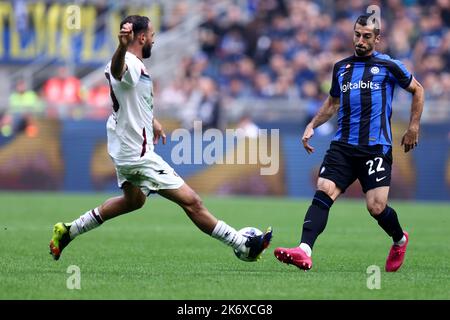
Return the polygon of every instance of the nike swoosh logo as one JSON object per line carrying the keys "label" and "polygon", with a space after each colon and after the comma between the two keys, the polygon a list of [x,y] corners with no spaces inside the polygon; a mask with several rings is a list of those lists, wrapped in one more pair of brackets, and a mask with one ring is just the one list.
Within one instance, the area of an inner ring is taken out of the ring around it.
{"label": "nike swoosh logo", "polygon": [[346,71],[341,74],[339,75],[342,76],[348,72],[349,71]]}
{"label": "nike swoosh logo", "polygon": [[385,176],[381,178],[376,178],[376,182],[379,182],[385,179],[387,177]]}
{"label": "nike swoosh logo", "polygon": [[311,222],[311,220],[307,220],[303,222],[305,223],[303,224],[309,223],[307,222]]}

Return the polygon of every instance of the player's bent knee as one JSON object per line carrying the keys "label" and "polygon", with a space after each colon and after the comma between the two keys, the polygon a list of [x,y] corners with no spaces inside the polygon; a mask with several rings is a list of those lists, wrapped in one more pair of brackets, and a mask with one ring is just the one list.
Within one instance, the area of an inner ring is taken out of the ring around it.
{"label": "player's bent knee", "polygon": [[137,187],[126,181],[123,185],[124,194],[123,195],[127,209],[127,211],[133,211],[142,208],[146,201],[146,197],[144,193]]}
{"label": "player's bent knee", "polygon": [[382,201],[372,201],[374,202],[367,203],[367,209],[372,216],[376,216],[382,213],[386,206],[386,205],[387,204]]}
{"label": "player's bent knee", "polygon": [[318,182],[317,183],[317,190],[322,191],[327,194],[330,198],[335,199],[339,193],[336,186],[334,182],[330,181],[331,180],[323,179],[319,178]]}
{"label": "player's bent knee", "polygon": [[135,200],[135,205],[136,209],[139,209],[143,207],[146,201],[146,198],[144,194],[142,194],[138,196],[136,202]]}
{"label": "player's bent knee", "polygon": [[146,201],[146,198],[144,194],[140,194],[128,199],[127,200],[127,204],[129,211],[132,211],[137,210],[143,207]]}

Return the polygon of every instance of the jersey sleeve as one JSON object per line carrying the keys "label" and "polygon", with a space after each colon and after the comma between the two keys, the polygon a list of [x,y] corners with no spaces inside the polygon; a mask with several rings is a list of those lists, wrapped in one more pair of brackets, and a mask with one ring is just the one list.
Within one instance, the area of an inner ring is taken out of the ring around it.
{"label": "jersey sleeve", "polygon": [[121,83],[122,82],[129,85],[130,86],[136,86],[140,78],[141,72],[141,67],[140,63],[138,63],[137,59],[133,59],[133,58],[126,55],[125,58],[125,63],[127,67],[127,69],[123,75],[121,79]]}
{"label": "jersey sleeve", "polygon": [[338,67],[336,63],[333,68],[332,81],[331,87],[329,92],[330,96],[334,97],[335,98],[340,97],[340,92],[341,92],[338,80],[337,73],[339,68]]}
{"label": "jersey sleeve", "polygon": [[407,69],[401,61],[396,60],[392,60],[390,66],[390,70],[393,76],[395,81],[398,85],[404,89],[406,89],[410,84],[412,80],[412,75]]}

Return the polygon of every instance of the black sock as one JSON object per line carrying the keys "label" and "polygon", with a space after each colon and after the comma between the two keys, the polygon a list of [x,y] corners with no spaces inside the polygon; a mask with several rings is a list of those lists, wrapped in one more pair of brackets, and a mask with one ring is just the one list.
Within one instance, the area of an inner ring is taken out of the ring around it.
{"label": "black sock", "polygon": [[374,217],[378,222],[378,223],[389,236],[392,237],[394,242],[397,242],[401,240],[404,234],[402,229],[399,223],[397,215],[394,209],[388,206],[387,205],[382,213]]}
{"label": "black sock", "polygon": [[302,234],[301,238],[301,242],[309,245],[312,249],[315,242],[318,236],[322,233],[326,226],[328,218],[329,210],[334,202],[325,192],[321,191],[316,191],[311,205],[306,213],[304,221]]}

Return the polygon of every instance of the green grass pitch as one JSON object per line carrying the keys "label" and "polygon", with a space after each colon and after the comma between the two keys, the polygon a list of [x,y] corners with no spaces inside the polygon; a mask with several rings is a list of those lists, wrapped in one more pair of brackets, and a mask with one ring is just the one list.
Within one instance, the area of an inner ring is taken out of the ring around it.
{"label": "green grass pitch", "polygon": [[[403,267],[396,273],[384,273],[384,265],[391,241],[366,211],[364,202],[339,199],[332,208],[327,227],[316,243],[313,256],[313,269],[308,272],[278,262],[273,255],[273,249],[278,246],[295,246],[299,239],[303,218],[310,201],[290,199],[264,198],[205,198],[204,203],[218,217],[236,228],[255,226],[262,229],[269,225],[273,226],[274,234],[273,242],[260,261],[253,263],[242,262],[235,257],[231,249],[199,231],[178,206],[160,197],[150,197],[144,207],[138,211],[107,222],[101,227],[78,238],[67,247],[59,261],[54,261],[48,253],[48,245],[53,224],[59,221],[70,221],[102,202],[109,196],[104,194],[0,193],[0,299],[206,299],[261,299],[270,300],[285,299],[294,300],[317,299],[450,299],[450,205],[445,203],[395,202],[390,203],[398,211],[403,227],[410,232],[410,244]],[[367,268],[372,265],[381,267],[381,289],[368,290],[367,285]],[[66,271],[70,265],[79,266],[81,274],[81,290],[69,290],[65,284],[71,274]]]}

